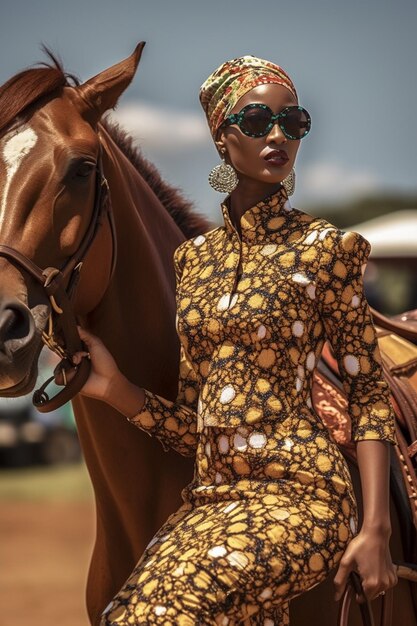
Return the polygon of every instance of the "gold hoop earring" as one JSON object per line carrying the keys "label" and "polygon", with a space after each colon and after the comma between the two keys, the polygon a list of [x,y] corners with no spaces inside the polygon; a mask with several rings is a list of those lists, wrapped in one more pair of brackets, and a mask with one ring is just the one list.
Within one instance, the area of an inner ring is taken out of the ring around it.
{"label": "gold hoop earring", "polygon": [[292,196],[295,190],[295,178],[296,180],[295,171],[293,167],[290,173],[281,183],[285,189],[287,194],[287,196]]}
{"label": "gold hoop earring", "polygon": [[[224,193],[231,193],[235,189],[239,182],[236,170],[229,164],[225,162],[224,156],[222,156],[222,163],[214,167],[210,172],[208,179],[210,185],[217,191]],[[224,155],[225,150],[221,151]]]}

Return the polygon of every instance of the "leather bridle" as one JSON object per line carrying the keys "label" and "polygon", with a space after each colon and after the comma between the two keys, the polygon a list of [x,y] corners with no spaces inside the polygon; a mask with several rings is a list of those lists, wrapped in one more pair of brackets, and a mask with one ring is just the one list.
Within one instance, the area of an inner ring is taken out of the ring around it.
{"label": "leather bridle", "polygon": [[[0,255],[7,258],[41,284],[47,295],[51,306],[47,329],[42,334],[43,342],[62,359],[58,366],[66,383],[65,369],[74,367],[72,360],[74,353],[86,349],[79,335],[73,306],[76,290],[84,260],[104,221],[108,217],[111,229],[113,250],[110,281],[113,275],[116,263],[117,253],[114,219],[112,213],[108,183],[103,173],[102,156],[102,146],[100,142],[96,171],[94,205],[90,222],[77,250],[66,262],[62,268],[48,267],[43,270],[30,259],[10,246],[0,244]],[[60,407],[74,397],[86,382],[90,372],[91,364],[89,358],[83,358],[71,380],[53,398],[49,398],[45,388],[56,376],[49,378],[33,395],[33,403],[40,412],[47,412]],[[62,343],[56,338],[60,336]]]}

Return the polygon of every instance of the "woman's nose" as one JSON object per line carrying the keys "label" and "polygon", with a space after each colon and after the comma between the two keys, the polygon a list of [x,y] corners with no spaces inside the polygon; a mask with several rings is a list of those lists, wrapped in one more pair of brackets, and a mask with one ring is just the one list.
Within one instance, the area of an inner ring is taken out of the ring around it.
{"label": "woman's nose", "polygon": [[273,141],[277,143],[282,144],[287,143],[288,139],[287,138],[284,134],[279,125],[278,122],[275,122],[272,127],[268,134],[267,138],[269,141]]}

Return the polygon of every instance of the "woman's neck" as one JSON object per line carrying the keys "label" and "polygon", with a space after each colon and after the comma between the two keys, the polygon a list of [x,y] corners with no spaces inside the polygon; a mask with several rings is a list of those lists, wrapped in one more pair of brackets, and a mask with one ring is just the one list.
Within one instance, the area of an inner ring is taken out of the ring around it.
{"label": "woman's neck", "polygon": [[281,183],[261,183],[258,181],[245,181],[241,180],[235,190],[232,191],[229,197],[229,212],[231,220],[236,229],[240,232],[240,218],[245,212],[245,211],[259,202],[263,199],[279,190],[281,187]]}

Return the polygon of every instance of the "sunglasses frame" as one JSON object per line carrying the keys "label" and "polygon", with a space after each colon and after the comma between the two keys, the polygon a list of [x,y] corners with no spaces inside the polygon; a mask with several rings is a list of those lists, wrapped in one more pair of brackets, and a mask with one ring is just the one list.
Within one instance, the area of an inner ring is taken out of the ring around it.
{"label": "sunglasses frame", "polygon": [[[297,105],[288,106],[278,113],[274,114],[270,107],[261,103],[250,103],[241,109],[239,113],[232,114],[225,118],[221,126],[227,126],[237,124],[242,132],[249,137],[258,138],[267,135],[275,124],[278,123],[282,132],[288,139],[297,140],[304,138],[309,132],[311,128],[311,116],[305,108]],[[261,108],[267,110],[271,113],[271,119],[263,133],[251,133],[243,129],[241,125],[246,111],[252,108]],[[288,116],[289,112],[294,109],[298,109],[306,114],[307,122],[307,131],[300,137],[296,137],[290,134],[281,126],[280,121]]]}

